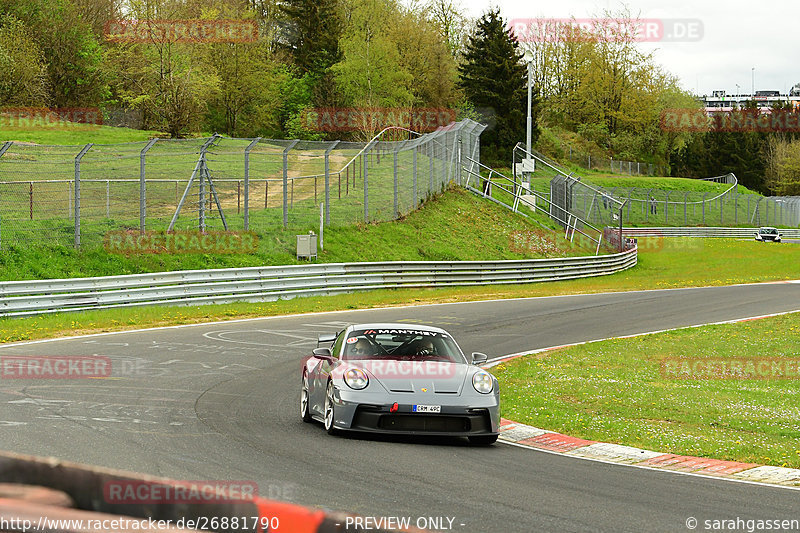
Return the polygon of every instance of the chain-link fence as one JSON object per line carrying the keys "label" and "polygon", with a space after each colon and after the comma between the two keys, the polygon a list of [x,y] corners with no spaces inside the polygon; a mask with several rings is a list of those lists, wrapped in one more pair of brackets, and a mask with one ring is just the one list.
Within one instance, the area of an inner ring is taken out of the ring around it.
{"label": "chain-link fence", "polygon": [[78,246],[99,246],[111,231],[252,231],[262,236],[285,227],[304,233],[324,223],[333,226],[395,219],[417,208],[429,195],[443,190],[451,182],[459,183],[467,157],[479,158],[479,136],[485,127],[468,119],[407,140],[383,141],[378,137],[368,143],[230,138],[220,137],[180,140],[154,139],[148,142],[75,146],[47,146],[16,142],[0,143],[0,244],[44,242]]}
{"label": "chain-link fence", "polygon": [[635,176],[667,176],[666,166],[656,164],[622,160],[593,156],[590,154],[578,151],[568,147],[565,151],[564,158],[565,160],[587,169],[606,171],[611,173]]}
{"label": "chain-link fence", "polygon": [[[569,194],[560,193],[552,198],[553,204],[562,205],[571,213],[595,224],[617,226],[621,223],[630,226],[798,226],[800,222],[800,197],[763,197],[755,193],[739,194],[737,178],[733,173],[697,181],[715,182],[723,185],[712,190],[706,191],[667,190],[656,188],[626,187],[603,188],[590,185],[552,160],[535,151],[526,158],[526,150],[519,143],[514,151],[514,168],[520,176],[520,182],[539,194],[547,198],[568,186],[561,182],[569,182]],[[535,170],[531,173],[531,163],[521,161],[535,159]]]}

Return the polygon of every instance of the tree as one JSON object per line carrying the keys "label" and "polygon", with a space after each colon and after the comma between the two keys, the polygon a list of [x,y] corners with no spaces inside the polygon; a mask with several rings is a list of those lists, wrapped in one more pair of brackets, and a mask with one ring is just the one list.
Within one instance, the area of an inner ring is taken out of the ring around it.
{"label": "tree", "polygon": [[0,16],[0,104],[12,106],[44,106],[49,99],[46,70],[43,53],[28,32],[21,21],[10,15]]}
{"label": "tree", "polygon": [[[414,95],[410,88],[413,76],[404,68],[397,43],[391,37],[391,22],[396,13],[394,6],[385,0],[358,0],[346,5],[345,18],[347,26],[340,42],[343,59],[332,67],[337,87],[345,104],[361,108],[387,108],[410,107],[414,102]],[[365,119],[359,127],[362,137],[369,138],[379,131],[380,124]]]}
{"label": "tree", "polygon": [[[105,64],[117,99],[127,107],[140,110],[145,118],[145,127],[167,130],[172,137],[183,137],[186,133],[199,130],[207,109],[207,103],[218,89],[219,81],[215,71],[205,62],[196,60],[201,56],[199,48],[205,50],[208,44],[186,44],[177,42],[177,37],[160,32],[157,25],[152,26],[144,25],[140,34],[142,42],[113,44],[107,48]],[[190,4],[173,4],[164,0],[133,5],[129,17],[141,21],[188,18],[192,16]]]}
{"label": "tree", "polygon": [[342,35],[343,25],[340,15],[339,0],[281,0],[279,7],[284,19],[281,24],[283,29],[278,35],[278,39],[285,49],[289,51],[301,75],[309,74],[313,83],[313,97],[315,104],[321,106],[334,104],[336,99],[330,67],[339,61],[341,57],[339,42]]}
{"label": "tree", "polygon": [[[513,145],[525,138],[527,90],[526,85],[527,74],[517,40],[506,29],[506,25],[497,8],[484,14],[478,22],[474,31],[469,37],[463,64],[459,67],[460,83],[469,102],[477,109],[492,110],[487,113],[486,120],[491,114],[495,125],[482,134],[482,148],[481,155],[494,162],[509,162]],[[534,106],[534,116],[533,139],[539,135],[536,120],[537,106]]]}
{"label": "tree", "polygon": [[24,23],[44,56],[47,70],[47,82],[51,95],[51,104],[56,107],[90,107],[99,106],[108,95],[108,88],[103,76],[101,46],[90,25],[84,21],[79,11],[70,0],[0,0],[0,12],[11,14]]}
{"label": "tree", "polygon": [[413,105],[418,106],[448,107],[454,105],[459,96],[456,85],[457,79],[457,68],[456,61],[434,25],[424,16],[423,12],[409,9],[401,9],[391,18],[394,22],[388,29],[388,37],[396,44],[401,68],[410,75],[408,87],[414,98]]}
{"label": "tree", "polygon": [[468,33],[468,28],[469,24],[468,20],[462,13],[463,9],[457,1],[451,0],[428,0],[422,11],[428,18],[431,23],[435,26],[443,41],[447,46],[452,56],[457,59],[461,57],[463,53]]}

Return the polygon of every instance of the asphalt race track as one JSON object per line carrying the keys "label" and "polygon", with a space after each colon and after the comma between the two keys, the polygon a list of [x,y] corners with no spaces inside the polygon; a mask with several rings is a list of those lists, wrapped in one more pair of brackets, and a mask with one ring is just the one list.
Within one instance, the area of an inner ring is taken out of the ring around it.
{"label": "asphalt race track", "polygon": [[303,424],[299,415],[300,358],[316,346],[316,336],[350,322],[379,321],[419,322],[440,325],[454,334],[465,352],[482,351],[491,357],[565,343],[800,309],[800,284],[778,283],[729,287],[591,295],[439,305],[252,320],[114,334],[1,347],[0,355],[103,355],[113,359],[112,379],[1,380],[0,449],[45,456],[187,480],[250,480],[258,482],[260,495],[317,507],[375,516],[424,517],[454,517],[452,530],[468,532],[595,531],[687,531],[686,519],[714,519],[798,519],[800,491],[691,476],[576,459],[499,443],[489,448],[473,448],[460,439],[401,439],[366,437],[329,438],[319,424]]}

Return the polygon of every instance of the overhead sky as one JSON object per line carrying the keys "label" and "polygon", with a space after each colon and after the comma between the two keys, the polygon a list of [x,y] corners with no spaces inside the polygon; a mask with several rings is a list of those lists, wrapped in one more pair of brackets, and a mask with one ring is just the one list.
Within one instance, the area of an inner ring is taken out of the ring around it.
{"label": "overhead sky", "polygon": [[[491,5],[500,7],[501,14],[506,21],[539,17],[556,18],[582,18],[599,17],[607,9],[617,13],[626,5],[631,13],[641,18],[666,20],[669,27],[668,19],[693,19],[695,26],[684,24],[674,29],[697,27],[696,22],[702,23],[702,38],[682,42],[648,42],[639,44],[642,50],[655,52],[656,61],[667,70],[679,77],[682,87],[699,95],[710,94],[712,90],[724,89],[729,94],[741,93],[750,95],[754,77],[755,90],[778,90],[783,94],[800,81],[800,0],[777,0],[766,2],[735,0],[716,1],[708,0],[640,0],[623,3],[605,0],[560,0],[556,2],[534,2],[530,0],[494,0]],[[462,6],[469,16],[477,18],[488,8],[488,3],[481,0],[460,0]]]}

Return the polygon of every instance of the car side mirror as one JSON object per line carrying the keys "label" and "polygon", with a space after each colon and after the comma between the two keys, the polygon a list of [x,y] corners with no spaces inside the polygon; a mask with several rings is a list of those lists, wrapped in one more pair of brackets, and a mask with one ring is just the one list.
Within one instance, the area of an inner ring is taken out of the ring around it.
{"label": "car side mirror", "polygon": [[488,361],[488,357],[487,355],[482,353],[481,353],[476,352],[472,353],[472,364],[477,365],[479,365],[487,362]]}
{"label": "car side mirror", "polygon": [[318,346],[323,343],[334,342],[336,339],[337,335],[334,333],[327,333],[325,334],[320,334],[318,337]]}
{"label": "car side mirror", "polygon": [[332,352],[330,348],[325,347],[323,348],[315,348],[312,352],[313,356],[319,359],[325,360],[329,362],[333,361]]}

